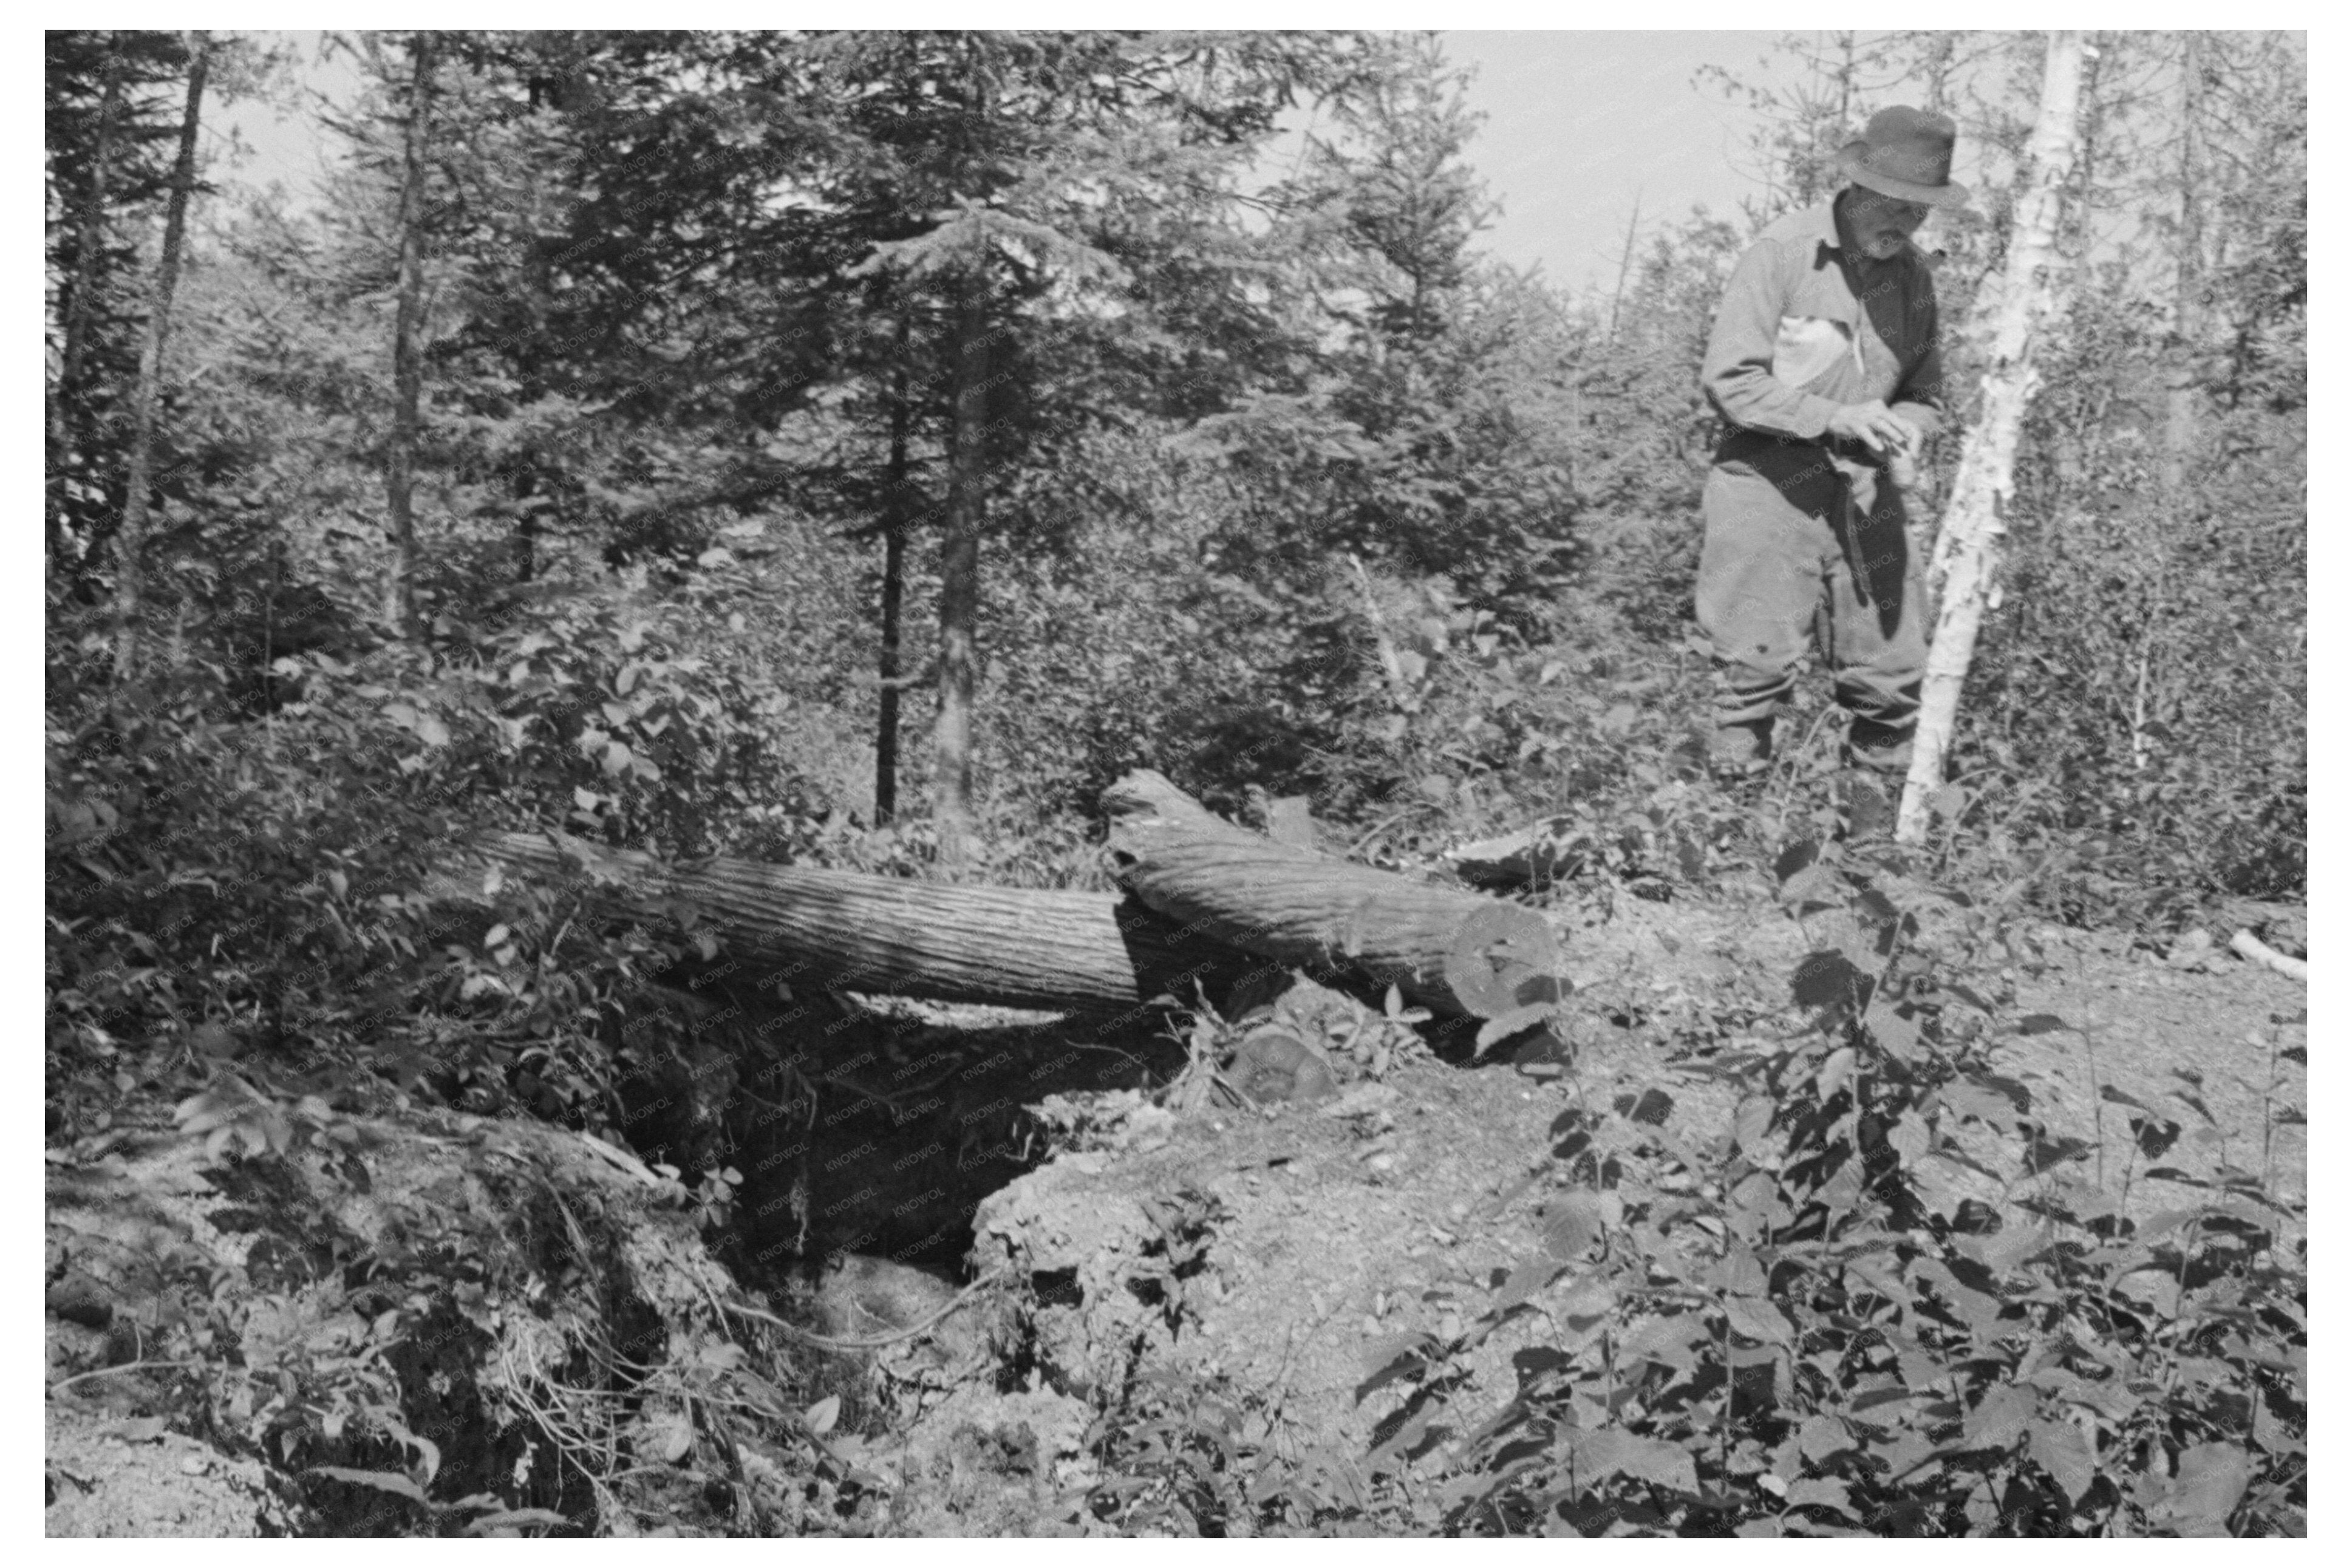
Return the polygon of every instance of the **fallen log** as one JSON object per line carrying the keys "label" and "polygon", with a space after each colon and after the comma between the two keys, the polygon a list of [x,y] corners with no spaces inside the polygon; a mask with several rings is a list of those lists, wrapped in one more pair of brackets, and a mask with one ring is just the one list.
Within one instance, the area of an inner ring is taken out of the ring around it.
{"label": "fallen log", "polygon": [[1196,981],[1219,998],[1261,964],[1219,942],[1192,934],[1132,899],[1097,893],[938,885],[851,872],[718,858],[674,866],[644,853],[605,849],[577,839],[505,831],[478,840],[479,852],[494,863],[564,878],[603,914],[667,931],[704,930],[718,937],[727,951],[774,967],[751,982],[1052,1010],[1109,1013],[1130,1010],[1164,993],[1190,1003]]}
{"label": "fallen log", "polygon": [[1352,972],[1444,1014],[1494,1017],[1559,994],[1559,952],[1550,930],[1535,911],[1497,900],[1335,859],[1228,825],[1154,771],[1143,770],[1118,779],[1102,796],[1112,820],[1106,858],[1123,888],[1170,921],[1260,956],[1317,974]]}

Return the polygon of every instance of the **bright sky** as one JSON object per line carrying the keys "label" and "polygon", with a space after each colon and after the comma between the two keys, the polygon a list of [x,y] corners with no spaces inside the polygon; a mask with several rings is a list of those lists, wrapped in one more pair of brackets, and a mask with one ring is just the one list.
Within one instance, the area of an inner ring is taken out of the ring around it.
{"label": "bright sky", "polygon": [[[1472,149],[1473,161],[1504,209],[1480,243],[1513,266],[1540,265],[1548,279],[1573,289],[1612,280],[1637,202],[1644,235],[1702,203],[1725,216],[1761,188],[1741,167],[1748,113],[1693,85],[1699,66],[1715,63],[1753,76],[1773,35],[1766,32],[1654,31],[1449,32],[1443,37],[1449,58],[1477,68],[1470,102],[1488,118]],[[324,139],[311,111],[283,119],[264,104],[245,102],[226,109],[221,129],[233,126],[255,154],[223,178],[257,185],[281,180],[298,201],[311,199]],[[348,54],[320,60],[315,32],[278,35],[294,44],[308,87],[336,102],[348,101],[359,79]]]}
{"label": "bright sky", "polygon": [[1478,68],[1468,101],[1488,117],[1473,149],[1473,161],[1504,210],[1482,240],[1496,256],[1517,267],[1539,264],[1549,281],[1572,289],[1613,279],[1637,203],[1643,233],[1687,216],[1695,203],[1730,216],[1743,196],[1761,195],[1760,183],[1740,172],[1749,113],[1693,86],[1700,65],[1717,64],[1751,76],[1774,35],[1768,32],[1447,32],[1443,42],[1450,58]]}
{"label": "bright sky", "polygon": [[[357,64],[346,51],[322,57],[320,31],[278,31],[263,35],[293,52],[296,79],[302,83],[305,104],[294,113],[281,113],[278,107],[248,99],[228,104],[215,117],[208,108],[206,121],[215,125],[224,141],[232,130],[249,155],[217,171],[215,177],[222,185],[243,184],[259,188],[280,183],[299,206],[315,204],[318,179],[324,170],[324,156],[336,141],[317,120],[320,98],[339,110],[346,108],[361,89]],[[211,150],[217,157],[223,143],[216,142]]]}

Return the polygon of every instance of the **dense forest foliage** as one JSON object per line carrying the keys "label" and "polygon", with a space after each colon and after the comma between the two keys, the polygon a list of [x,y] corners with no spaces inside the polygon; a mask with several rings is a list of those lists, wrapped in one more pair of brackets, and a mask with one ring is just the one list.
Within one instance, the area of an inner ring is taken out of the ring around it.
{"label": "dense forest foliage", "polygon": [[[668,852],[734,851],[1024,881],[1084,879],[1092,795],[1124,768],[1154,764],[1220,804],[1301,792],[1372,852],[1408,853],[1552,811],[1583,814],[1612,874],[1675,882],[1736,846],[1741,812],[1694,775],[1700,668],[1687,641],[1696,496],[1714,427],[1693,375],[1720,279],[1759,223],[1826,190],[1828,154],[1871,107],[1904,93],[1954,109],[1985,155],[1980,216],[1946,227],[1939,289],[1964,388],[1973,294],[2003,247],[2003,172],[2032,115],[2032,39],[1941,33],[1792,45],[1781,85],[1756,89],[1769,199],[1643,234],[1607,299],[1574,299],[1485,258],[1462,79],[1432,40],[1362,36],[461,33],[343,39],[368,74],[323,207],[216,197],[174,145],[204,94],[279,92],[286,68],[244,38],[58,31],[47,41],[50,460],[47,512],[52,1048],[211,1014],[408,1027],[444,963],[409,921],[418,869],[474,827],[560,825]],[[2120,35],[2100,52],[2065,246],[2082,278],[2045,367],[2008,515],[2013,569],[1970,690],[1937,855],[2076,921],[2157,920],[2228,895],[2294,896],[2304,879],[2304,62],[2291,38]]]}
{"label": "dense forest foliage", "polygon": [[[150,1041],[213,1041],[375,1073],[398,1093],[599,1127],[611,1115],[619,1013],[667,952],[646,933],[587,933],[530,890],[457,941],[438,903],[458,844],[489,828],[555,828],[670,856],[731,855],[1024,887],[1097,887],[1101,788],[1149,765],[1233,816],[1302,794],[1339,846],[1391,865],[1547,816],[1575,821],[1583,874],[1651,899],[1696,897],[1823,807],[1836,754],[1818,692],[1761,794],[1735,797],[1705,773],[1706,656],[1690,623],[1701,488],[1717,426],[1696,377],[1716,299],[1747,239],[1783,210],[1829,194],[1833,153],[1877,107],[1916,101],[1956,115],[1979,174],[1976,210],[1933,231],[1958,429],[1983,357],[1978,292],[1999,273],[2042,54],[2032,34],[1906,33],[1791,40],[1774,72],[1701,83],[1757,110],[1763,199],[1631,233],[1614,286],[1577,295],[1491,259],[1465,79],[1433,38],[1370,34],[471,31],[340,36],[367,89],[332,125],[333,182],[315,207],[216,188],[196,131],[226,98],[298,94],[296,65],[250,36],[64,29],[46,37],[47,1069],[52,1131],[103,1114]],[[1979,650],[1926,859],[1933,877],[2056,921],[2165,931],[2231,900],[2300,900],[2305,879],[2305,53],[2293,36],[2113,34],[2101,36],[2059,246],[2070,278],[2006,508],[2007,580]]]}

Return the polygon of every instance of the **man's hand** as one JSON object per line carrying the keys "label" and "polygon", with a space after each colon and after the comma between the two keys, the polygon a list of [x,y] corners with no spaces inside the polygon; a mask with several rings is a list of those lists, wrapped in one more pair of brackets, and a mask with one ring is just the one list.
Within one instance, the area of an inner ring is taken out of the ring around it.
{"label": "man's hand", "polygon": [[1894,414],[1883,401],[1874,399],[1865,403],[1842,406],[1830,417],[1827,433],[1832,437],[1859,441],[1874,455],[1884,455],[1888,447],[1907,455],[1919,436],[1916,428],[1906,420]]}

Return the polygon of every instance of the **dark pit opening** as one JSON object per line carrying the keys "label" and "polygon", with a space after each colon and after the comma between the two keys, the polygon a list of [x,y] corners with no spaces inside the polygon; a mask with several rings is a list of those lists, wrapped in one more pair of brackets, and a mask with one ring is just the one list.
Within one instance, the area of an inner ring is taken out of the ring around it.
{"label": "dark pit opening", "polygon": [[694,988],[695,1005],[668,1010],[685,1027],[635,1044],[629,1141],[642,1156],[677,1165],[690,1187],[707,1173],[731,1168],[740,1174],[720,1255],[748,1288],[772,1289],[830,1257],[857,1253],[962,1279],[980,1202],[1043,1162],[1047,1142],[1025,1109],[1051,1096],[1160,1086],[1185,1064],[1185,1047],[1166,1036],[1157,1009],[1111,1022],[988,1010],[973,1024],[969,1012],[903,1002],[817,995],[790,1002],[719,981]]}

